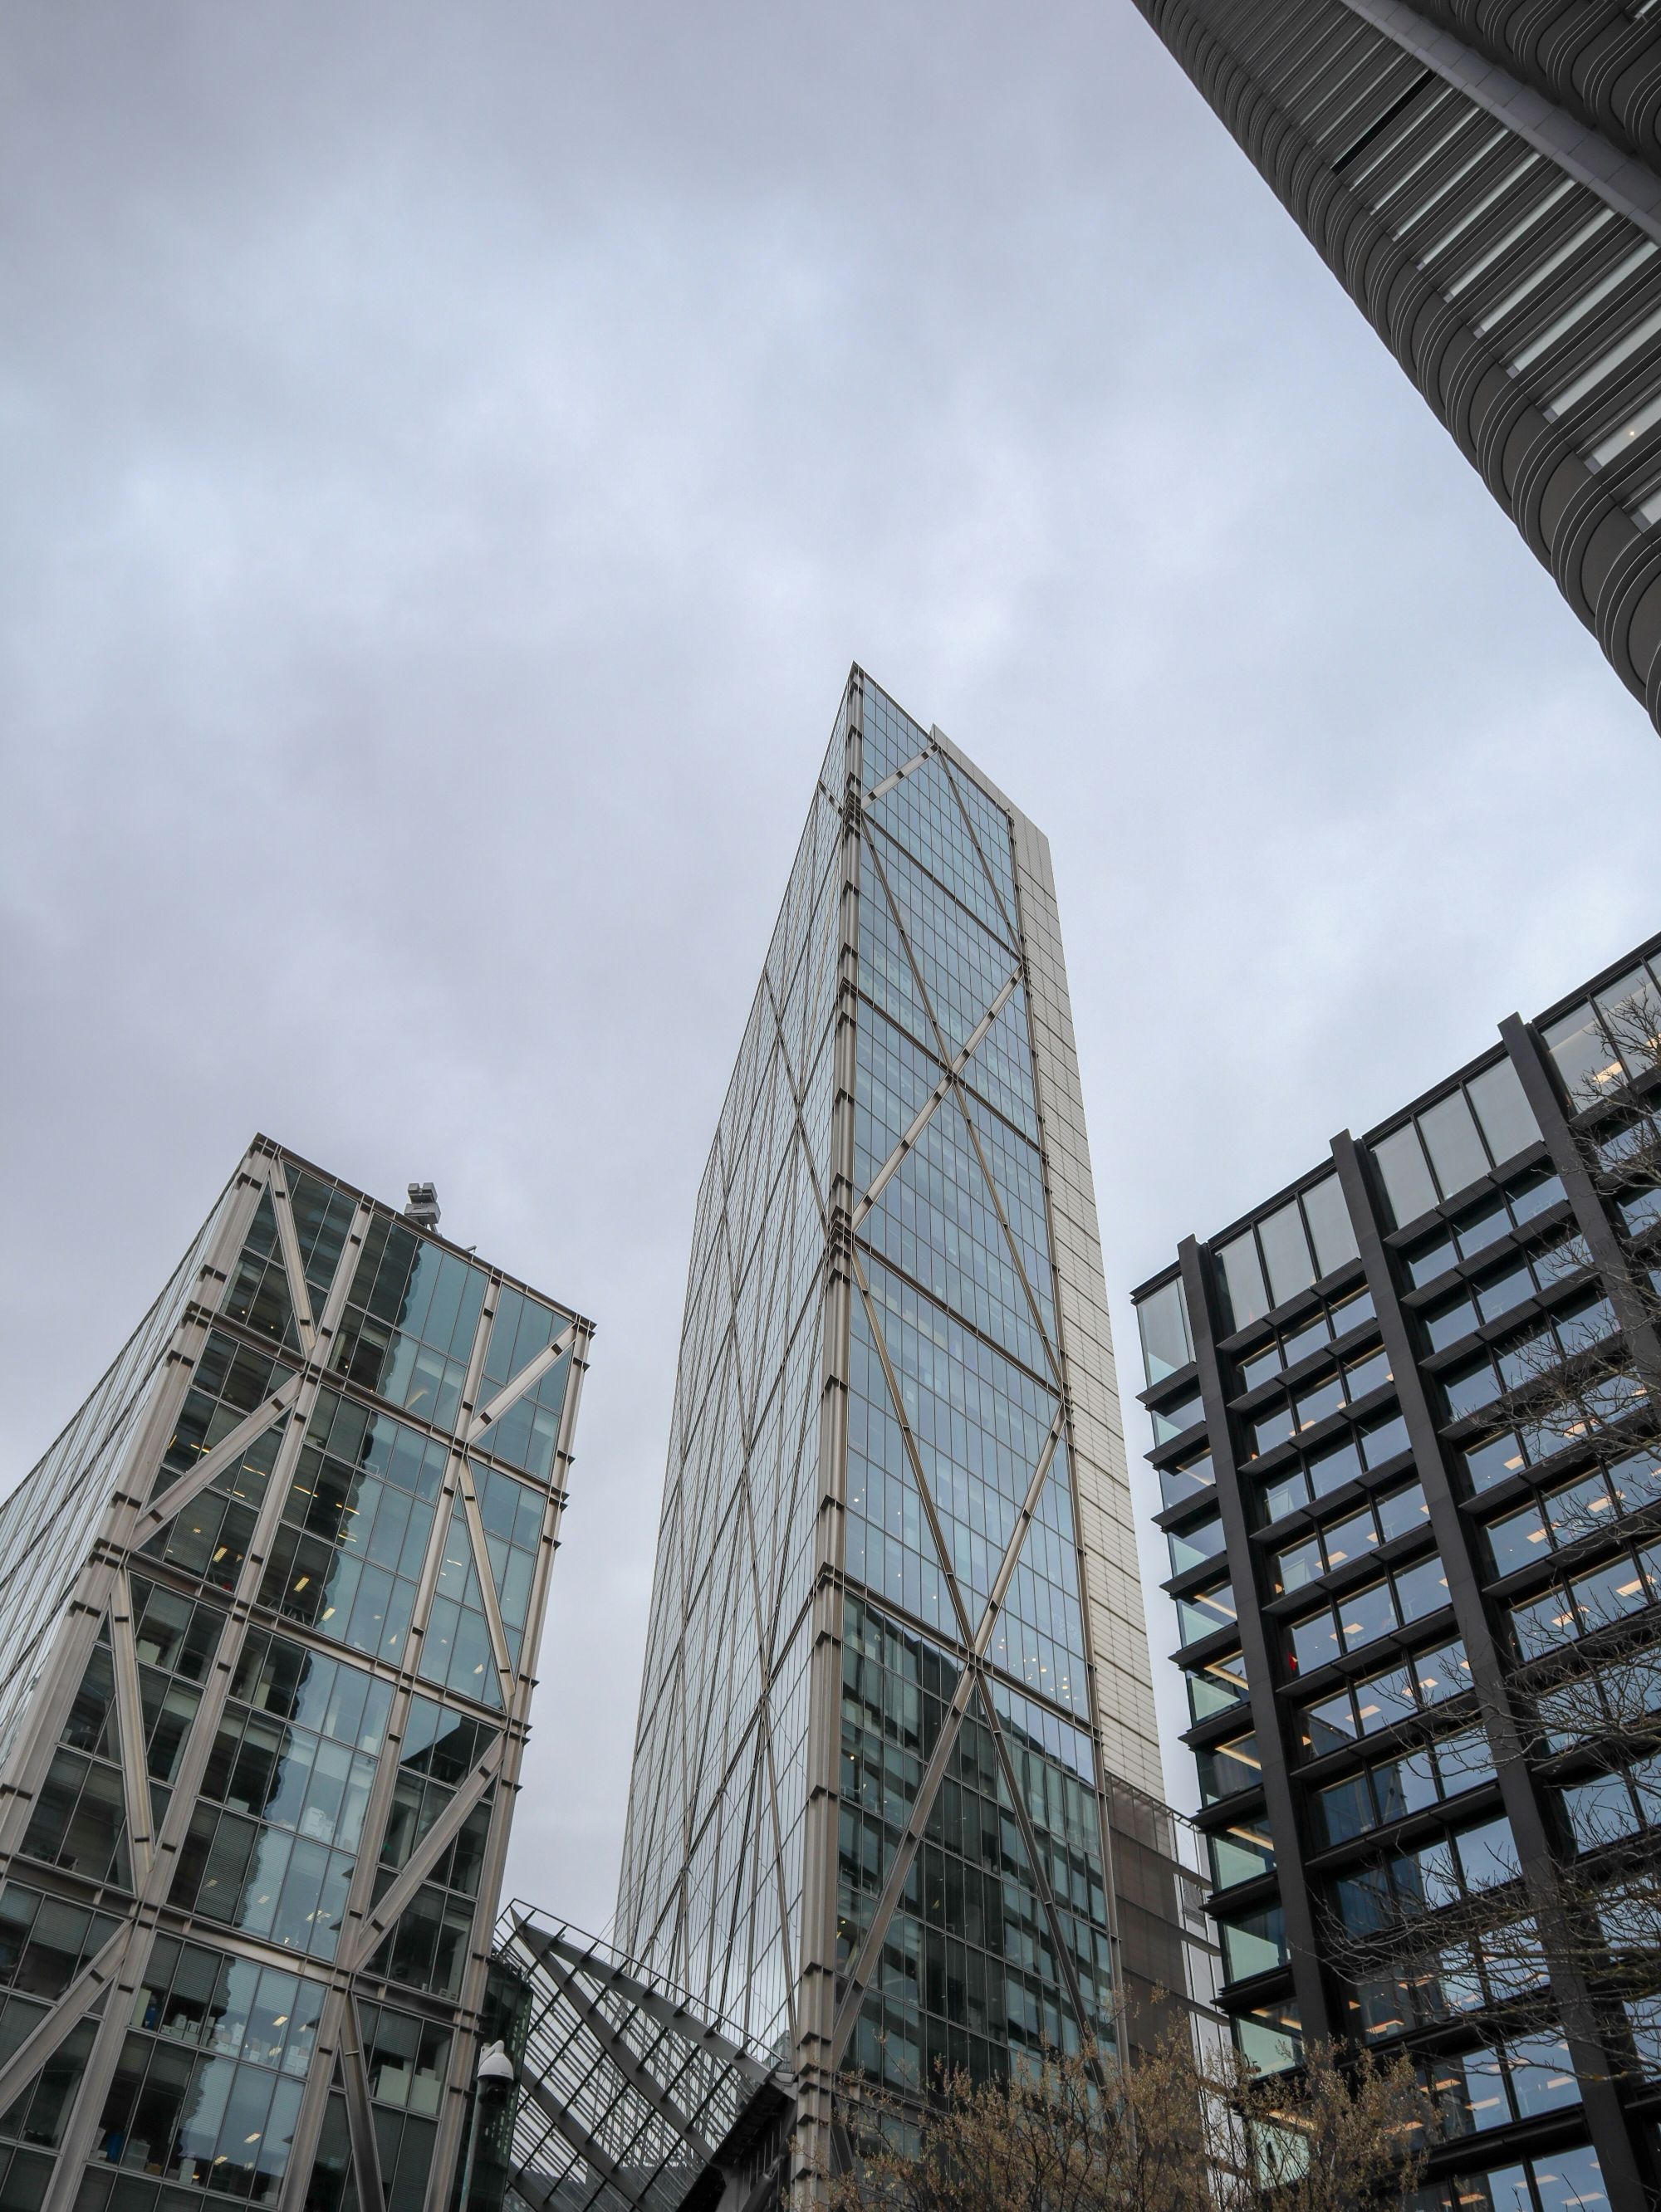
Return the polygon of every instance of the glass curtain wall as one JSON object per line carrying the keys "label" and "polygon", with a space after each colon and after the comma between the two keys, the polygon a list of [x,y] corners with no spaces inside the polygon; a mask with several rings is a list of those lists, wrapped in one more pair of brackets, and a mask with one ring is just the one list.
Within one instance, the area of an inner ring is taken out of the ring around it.
{"label": "glass curtain wall", "polygon": [[[1110,1875],[1075,1474],[1079,1452],[1061,1331],[1015,821],[962,759],[855,671],[833,731],[697,1200],[617,1924],[621,1948],[796,2067],[800,2171],[823,2154],[835,2080],[855,2069],[915,2090],[946,2065],[989,2074],[1115,2035]],[[1116,1662],[1146,1682],[1139,1618],[1127,1618]]]}
{"label": "glass curtain wall", "polygon": [[250,2200],[322,2212],[384,2203],[394,2212],[435,2212],[447,2201],[483,1992],[484,1935],[493,1915],[577,1396],[589,1325],[260,1139],[134,1344],[0,1516],[0,1634],[31,1685],[13,1717],[0,1835],[0,2149],[6,2203],[39,2212],[167,2212]]}

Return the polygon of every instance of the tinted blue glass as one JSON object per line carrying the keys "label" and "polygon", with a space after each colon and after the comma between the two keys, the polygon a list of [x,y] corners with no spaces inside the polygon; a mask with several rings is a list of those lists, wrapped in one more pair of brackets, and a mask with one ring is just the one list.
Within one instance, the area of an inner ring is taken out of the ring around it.
{"label": "tinted blue glass", "polygon": [[1001,908],[952,788],[943,761],[937,756],[910,773],[868,811],[868,818],[907,850],[934,878],[998,936],[1013,945],[1012,925]]}
{"label": "tinted blue glass", "polygon": [[889,697],[867,678],[863,689],[863,753],[861,778],[867,791],[927,749],[927,733]]}

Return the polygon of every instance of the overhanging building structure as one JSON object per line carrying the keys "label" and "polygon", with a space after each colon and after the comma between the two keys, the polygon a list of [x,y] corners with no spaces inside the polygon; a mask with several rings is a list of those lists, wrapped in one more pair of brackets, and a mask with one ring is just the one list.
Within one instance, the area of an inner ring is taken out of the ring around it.
{"label": "overhanging building structure", "polygon": [[1661,725],[1661,15],[1640,0],[1137,0],[1153,25],[1405,368],[1628,687]]}
{"label": "overhanging building structure", "polygon": [[1118,2003],[1183,1988],[1183,1967],[1087,1146],[1047,841],[938,730],[925,731],[856,669],[838,713],[698,1196],[617,1921],[618,1945],[789,2068],[800,2101],[798,2176],[829,2171],[837,2077],[849,2069],[916,2090],[944,2065],[987,2073],[1085,2038],[1111,2043]]}
{"label": "overhanging building structure", "polygon": [[521,2087],[495,2151],[502,2189],[470,2192],[476,2202],[507,2203],[512,2212],[752,2212],[777,2203],[795,2102],[789,2069],[751,2048],[736,2028],[708,2020],[687,1997],[598,1940],[533,1907],[515,1901],[502,1912],[495,1960],[502,2020]]}
{"label": "overhanging building structure", "polygon": [[1414,2057],[1441,2113],[1426,2212],[1489,2204],[1512,2212],[1617,2211],[1652,2201],[1661,2105],[1661,1927],[1624,1901],[1655,1892],[1661,1745],[1661,938],[1536,1019],[1509,1018],[1482,1055],[1360,1139],[1342,1133],[1317,1167],[1214,1237],[1184,1242],[1175,1263],[1136,1293],[1189,1708],[1226,1977],[1221,2000],[1243,2051],[1267,2071],[1292,2066],[1309,2038]]}
{"label": "overhanging building structure", "polygon": [[405,1218],[263,1138],[256,1139],[165,1289],[85,1406],[0,1509],[0,2203],[29,2212],[182,2212],[256,2202],[296,2212],[447,2212],[466,2118],[494,1918],[591,1324],[514,1279]]}

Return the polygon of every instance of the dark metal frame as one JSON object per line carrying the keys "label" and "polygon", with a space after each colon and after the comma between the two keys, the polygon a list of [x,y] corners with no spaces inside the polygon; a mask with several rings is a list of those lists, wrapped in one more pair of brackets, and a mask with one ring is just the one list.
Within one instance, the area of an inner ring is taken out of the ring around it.
{"label": "dark metal frame", "polygon": [[[1250,1705],[1196,1723],[1184,1741],[1203,1749],[1252,1728],[1262,1766],[1261,1802],[1275,1847],[1276,1869],[1212,1899],[1218,1917],[1278,1899],[1284,1911],[1289,1968],[1225,1989],[1223,2008],[1237,2014],[1283,1991],[1296,1997],[1306,2036],[1343,2036],[1343,2012],[1316,1886],[1328,1869],[1370,1856],[1400,1831],[1435,1826],[1435,1815],[1418,1815],[1337,1848],[1317,1844],[1306,1811],[1316,1786],[1358,1763],[1355,1750],[1303,1760],[1293,1758],[1293,1707],[1318,1696],[1326,1674],[1297,1680],[1283,1658],[1283,1619],[1309,1606],[1315,1591],[1277,1600],[1268,1594],[1267,1557],[1296,1535],[1299,1520],[1281,1520],[1271,1533],[1253,1528],[1236,1439],[1243,1435],[1242,1394],[1230,1388],[1229,1360],[1315,1304],[1366,1284],[1411,1449],[1319,1503],[1323,1520],[1416,1471],[1448,1579],[1451,1615],[1432,1616],[1331,1668],[1334,1683],[1387,1663],[1391,1648],[1424,1648],[1459,1634],[1471,1669],[1475,1705],[1494,1751],[1497,1783],[1468,1802],[1506,1811],[1549,1948],[1552,1863],[1562,1855],[1548,1790],[1526,1745],[1513,1684],[1517,1668],[1494,1611],[1524,1577],[1496,1577],[1482,1553],[1482,1524],[1512,1500],[1574,1473],[1579,1460],[1568,1449],[1472,1499],[1455,1478],[1467,1431],[1481,1433],[1484,1417],[1442,1420],[1433,1396],[1436,1367],[1463,1355],[1423,1350],[1411,1317],[1418,1297],[1398,1274],[1395,1258],[1533,1163],[1556,1170],[1567,1200],[1529,1223],[1529,1233],[1572,1222],[1591,1252],[1594,1280],[1609,1291],[1634,1364],[1661,1405],[1661,1341],[1575,1132],[1607,1109],[1580,1109],[1564,1095],[1540,1033],[1661,950],[1658,935],[1528,1024],[1513,1016],[1500,1024],[1500,1040],[1540,1128],[1540,1141],[1415,1220],[1390,1230],[1369,1147],[1501,1056],[1491,1049],[1357,1141],[1346,1131],[1332,1140],[1329,1159],[1292,1189],[1336,1170],[1354,1231],[1360,1258],[1246,1328],[1226,1335],[1214,1250],[1285,1201],[1285,1190],[1208,1242],[1184,1240],[1177,1262],[1133,1293],[1139,1303],[1177,1278],[1183,1286],[1195,1359],[1141,1395],[1147,1406],[1179,1404],[1198,1384],[1224,1536],[1224,1553],[1168,1581],[1174,1595],[1214,1580],[1225,1559],[1237,1605]],[[1661,2112],[1661,2085],[1634,2092],[1628,2052],[1607,2047],[1591,1991],[1560,1955],[1552,1964],[1549,1986],[1579,2077],[1582,2107],[1454,2143],[1435,2154],[1436,2172],[1485,2165],[1591,2134],[1614,2205],[1639,2203],[1657,2182],[1655,2116]],[[1199,1830],[1221,1832],[1252,1811],[1258,1796],[1243,1791],[1200,1812]],[[1163,1529],[1208,1515],[1213,1493],[1202,1490],[1155,1516]],[[1185,1646],[1178,1658],[1189,1666],[1234,1647],[1226,1628]],[[1158,1468],[1191,1456],[1198,1431],[1165,1440],[1149,1456]],[[1368,1579],[1396,1553],[1423,1548],[1413,1535],[1357,1563],[1351,1580]],[[1364,1746],[1368,1763],[1388,1752],[1392,1735],[1384,1730]],[[1478,1273],[1506,1249],[1501,1241],[1468,1266]],[[1639,1083],[1661,1105],[1661,1069]],[[1491,1328],[1500,1336],[1526,1316],[1526,1306]]]}

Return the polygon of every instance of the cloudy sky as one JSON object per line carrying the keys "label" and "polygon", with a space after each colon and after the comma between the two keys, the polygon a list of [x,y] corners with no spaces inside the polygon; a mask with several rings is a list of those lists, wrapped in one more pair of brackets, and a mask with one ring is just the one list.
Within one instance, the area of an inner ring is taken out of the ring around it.
{"label": "cloudy sky", "polygon": [[3,1480],[28,1467],[143,1309],[256,1128],[395,1200],[412,1176],[438,1182],[448,1231],[599,1319],[513,1879],[588,1926],[610,1917],[693,1194],[813,774],[850,659],[977,757],[1053,836],[1121,1343],[1126,1287],[1484,1043],[1500,1014],[1537,1009],[1661,921],[1646,815],[1661,796],[1661,744],[1409,386],[1126,0],[684,8],[660,0],[84,0],[8,11],[1,55],[0,705],[5,1064]]}

